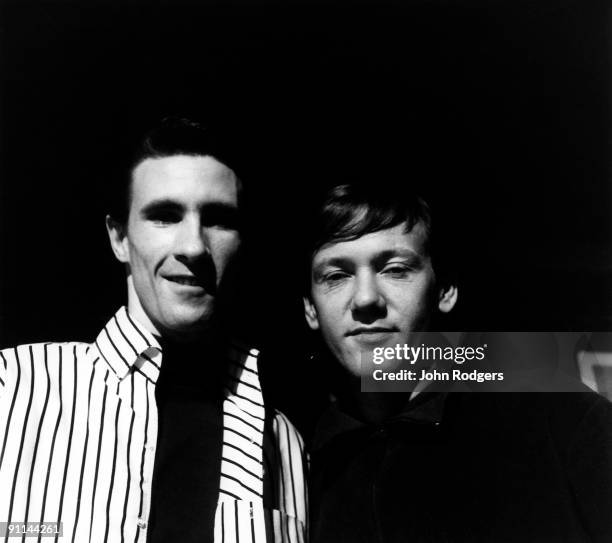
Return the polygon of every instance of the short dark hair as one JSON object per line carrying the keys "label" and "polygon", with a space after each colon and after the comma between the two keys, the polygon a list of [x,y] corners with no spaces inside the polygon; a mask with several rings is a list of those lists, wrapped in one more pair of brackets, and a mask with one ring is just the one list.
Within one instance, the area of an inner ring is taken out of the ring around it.
{"label": "short dark hair", "polygon": [[396,183],[386,182],[348,183],[337,185],[327,190],[316,210],[309,234],[307,257],[308,281],[306,293],[310,290],[310,267],[314,256],[320,249],[329,244],[353,240],[368,234],[405,224],[406,232],[410,232],[418,223],[424,230],[424,247],[431,259],[438,283],[444,284],[454,280],[450,263],[451,257],[446,238],[441,231],[441,224],[436,223],[435,229],[432,221],[432,209],[428,203],[405,183],[396,179]]}
{"label": "short dark hair", "polygon": [[[118,173],[119,178],[116,189],[109,200],[108,211],[113,218],[122,224],[126,223],[129,213],[133,172],[140,163],[149,158],[163,158],[177,155],[198,156],[211,156],[231,169],[238,175],[237,157],[231,152],[231,147],[220,130],[209,127],[205,127],[197,121],[181,117],[169,116],[162,119],[144,134],[128,152],[121,167],[122,171]],[[239,186],[239,202],[240,198],[241,186]]]}

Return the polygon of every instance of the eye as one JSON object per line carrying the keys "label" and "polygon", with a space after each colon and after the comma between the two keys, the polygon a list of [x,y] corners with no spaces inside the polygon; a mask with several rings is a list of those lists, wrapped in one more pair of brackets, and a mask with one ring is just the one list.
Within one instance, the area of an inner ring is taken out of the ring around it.
{"label": "eye", "polygon": [[182,215],[178,211],[170,210],[159,210],[149,214],[148,219],[152,222],[159,225],[174,224],[180,222],[182,219]]}
{"label": "eye", "polygon": [[322,273],[318,278],[317,282],[330,286],[336,285],[349,278],[349,274],[341,270],[334,270],[328,272]]}
{"label": "eye", "polygon": [[211,207],[211,208],[206,210],[203,214],[202,221],[202,225],[206,227],[214,227],[229,230],[239,230],[239,215],[237,210],[233,208],[221,206]]}
{"label": "eye", "polygon": [[408,276],[413,270],[413,269],[406,265],[397,263],[393,263],[388,265],[383,268],[382,273],[392,278],[403,278]]}
{"label": "eye", "polygon": [[330,281],[332,282],[341,280],[348,276],[345,272],[335,271],[326,275],[325,278],[326,281]]}

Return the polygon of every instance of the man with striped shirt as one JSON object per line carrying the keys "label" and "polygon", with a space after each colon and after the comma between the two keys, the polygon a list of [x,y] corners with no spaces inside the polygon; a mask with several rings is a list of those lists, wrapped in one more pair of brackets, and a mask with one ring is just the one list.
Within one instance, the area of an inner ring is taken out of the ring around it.
{"label": "man with striped shirt", "polygon": [[257,367],[257,351],[232,339],[224,309],[241,241],[241,183],[221,147],[200,125],[181,119],[166,119],[146,136],[132,160],[123,206],[106,219],[113,253],[127,270],[128,302],[108,322],[92,344],[74,343],[24,345],[0,352],[0,522],[10,523],[0,530],[0,541],[6,541],[14,524],[30,529],[29,538],[43,536],[33,523],[61,523],[61,532],[53,536],[56,541],[84,542],[233,541],[305,541],[306,505],[302,440],[284,416],[265,405]]}

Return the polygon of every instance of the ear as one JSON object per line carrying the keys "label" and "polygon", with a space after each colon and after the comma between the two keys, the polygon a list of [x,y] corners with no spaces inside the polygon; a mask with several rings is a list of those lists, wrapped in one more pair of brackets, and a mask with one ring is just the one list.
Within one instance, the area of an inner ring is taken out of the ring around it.
{"label": "ear", "polygon": [[318,318],[316,309],[309,297],[303,297],[305,316],[307,322],[311,330],[319,330],[319,325]]}
{"label": "ear", "polygon": [[114,219],[110,215],[106,215],[106,227],[111,247],[115,256],[121,263],[129,263],[129,249],[125,230],[125,226]]}
{"label": "ear", "polygon": [[447,313],[451,311],[455,305],[457,301],[458,295],[458,289],[456,285],[449,285],[445,287],[440,289],[439,296],[438,306],[439,310],[443,313]]}

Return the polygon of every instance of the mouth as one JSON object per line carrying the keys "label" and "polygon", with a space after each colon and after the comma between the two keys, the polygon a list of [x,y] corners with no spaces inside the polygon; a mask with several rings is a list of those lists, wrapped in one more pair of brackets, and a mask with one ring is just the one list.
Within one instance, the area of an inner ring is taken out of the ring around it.
{"label": "mouth", "polygon": [[194,276],[182,275],[168,275],[163,278],[173,283],[183,286],[192,287],[203,288],[202,282],[198,278]]}
{"label": "mouth", "polygon": [[395,327],[386,327],[374,326],[372,327],[358,327],[347,332],[345,336],[373,337],[377,336],[376,337],[385,335],[396,331]]}

